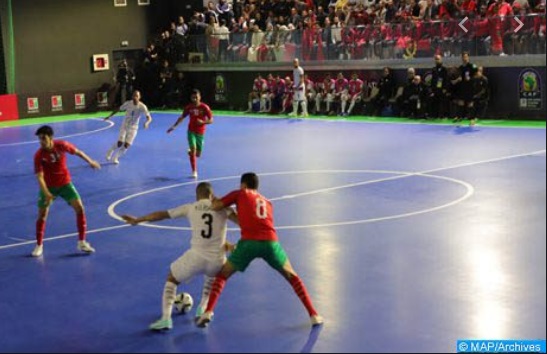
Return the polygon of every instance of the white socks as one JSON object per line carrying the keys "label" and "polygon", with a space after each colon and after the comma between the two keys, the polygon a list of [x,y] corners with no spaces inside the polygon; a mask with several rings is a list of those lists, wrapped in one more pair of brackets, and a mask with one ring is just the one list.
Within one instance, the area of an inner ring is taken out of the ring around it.
{"label": "white socks", "polygon": [[172,313],[173,308],[176,297],[177,285],[171,282],[166,282],[164,289],[162,300],[162,320],[167,320],[171,319]]}
{"label": "white socks", "polygon": [[199,306],[201,308],[205,311],[206,308],[208,303],[209,298],[213,283],[215,279],[214,277],[205,276],[204,279],[204,283],[203,287],[202,294]]}

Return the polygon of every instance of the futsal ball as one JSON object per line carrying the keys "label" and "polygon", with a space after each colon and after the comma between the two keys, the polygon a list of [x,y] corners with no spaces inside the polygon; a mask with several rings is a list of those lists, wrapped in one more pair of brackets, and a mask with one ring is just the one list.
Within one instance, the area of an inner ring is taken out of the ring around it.
{"label": "futsal ball", "polygon": [[181,314],[185,314],[189,312],[192,309],[193,305],[193,300],[192,296],[188,293],[182,292],[184,293],[177,294],[174,305],[177,312]]}

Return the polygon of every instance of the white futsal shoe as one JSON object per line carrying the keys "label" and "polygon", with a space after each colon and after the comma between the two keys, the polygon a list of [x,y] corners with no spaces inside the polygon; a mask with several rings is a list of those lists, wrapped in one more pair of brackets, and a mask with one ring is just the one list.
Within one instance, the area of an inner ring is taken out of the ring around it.
{"label": "white futsal shoe", "polygon": [[43,255],[43,245],[36,245],[36,246],[33,251],[31,255],[33,256],[31,257],[39,257]]}
{"label": "white futsal shoe", "polygon": [[324,321],[324,319],[319,315],[315,315],[310,317],[310,320],[313,327],[323,325]]}
{"label": "white futsal shoe", "polygon": [[85,253],[94,253],[95,251],[95,250],[88,242],[84,241],[79,241],[78,244],[77,249]]}

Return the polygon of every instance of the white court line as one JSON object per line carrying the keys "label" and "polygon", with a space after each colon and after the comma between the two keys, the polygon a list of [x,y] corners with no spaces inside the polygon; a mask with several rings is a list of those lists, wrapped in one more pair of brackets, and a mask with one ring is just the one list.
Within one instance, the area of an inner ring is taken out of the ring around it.
{"label": "white court line", "polygon": [[[107,231],[123,228],[131,226],[132,225],[126,224],[122,224],[124,225],[119,225],[115,226],[96,229],[87,231],[87,234],[98,233],[98,232]],[[36,244],[36,240],[31,240],[33,241],[27,241],[15,244],[0,246],[0,250],[12,248],[25,245]],[[71,237],[78,236],[78,233],[69,233],[71,234],[66,234],[58,236],[47,238],[44,239],[44,242],[56,240],[63,239]]]}
{"label": "white court line", "polygon": [[[369,181],[354,183],[336,187],[321,189],[295,195],[273,198],[269,200],[275,201],[322,193],[334,190],[359,186],[386,181],[394,180],[407,177],[412,175],[437,179],[446,180],[464,186],[467,190],[464,196],[445,204],[427,209],[400,214],[387,216],[371,219],[364,219],[331,223],[321,224],[281,226],[276,226],[276,230],[300,229],[317,228],[349,225],[362,224],[402,218],[423,214],[443,209],[459,203],[471,197],[474,193],[474,187],[470,184],[466,182],[448,177],[392,171],[358,170],[346,170],[343,172],[358,173],[395,173],[399,176],[385,178]],[[114,211],[115,207],[124,201],[140,196],[158,191],[160,189],[153,189],[126,197],[112,204],[108,209],[109,215],[117,220],[124,221]],[[294,171],[260,174],[260,176],[283,175],[306,174],[329,173],[341,174],[342,170],[321,170],[319,171]],[[140,226],[161,229],[191,231],[190,227],[167,226],[149,223],[141,223]],[[182,185],[194,184],[195,182],[184,183],[184,184],[162,187],[161,190],[179,187]],[[229,231],[235,231],[240,230],[237,228],[230,228]],[[232,176],[232,179],[241,178],[238,176]],[[226,180],[226,177],[221,178]]]}
{"label": "white court line", "polygon": [[[538,155],[546,153],[546,149],[526,153],[518,154],[495,158],[473,162],[459,164],[451,166],[428,170],[426,171],[412,173],[402,176],[395,176],[398,178],[408,177],[449,170],[464,167],[466,167],[483,164],[508,160],[523,157]],[[93,233],[121,228],[130,226],[126,224],[116,226],[97,229],[88,231],[87,233]],[[27,242],[3,246],[0,246],[0,250],[35,243],[35,241],[27,241]],[[44,241],[54,240],[64,238],[75,236],[78,235],[75,233],[73,234],[63,235],[46,239]],[[217,181],[236,178],[241,176],[232,176],[228,177],[223,177],[215,179]],[[152,191],[157,191],[173,187],[174,186],[164,187],[155,189]],[[195,183],[195,181],[184,183],[175,186],[180,186]],[[113,203],[108,210],[110,215],[111,209],[113,213]],[[124,198],[117,202],[121,202],[128,198]],[[396,177],[391,177],[390,180],[394,179]],[[269,175],[274,175],[277,173],[273,173]],[[456,202],[461,202],[461,200]]]}
{"label": "white court line", "polygon": [[[104,122],[108,124],[106,127],[91,131],[88,131],[80,133],[70,135],[55,137],[57,139],[63,139],[75,137],[80,136],[87,135],[99,132],[110,128],[115,125],[114,122],[110,121],[104,121],[103,119],[97,118],[86,118],[86,120],[88,119],[99,120]],[[32,140],[34,141],[18,142],[19,143],[0,144],[0,147],[6,147],[23,145],[32,144],[37,144],[37,140]],[[66,123],[64,122],[54,122],[50,124],[61,123]],[[38,125],[45,125],[43,124],[35,124]],[[74,121],[69,121],[72,122]]]}

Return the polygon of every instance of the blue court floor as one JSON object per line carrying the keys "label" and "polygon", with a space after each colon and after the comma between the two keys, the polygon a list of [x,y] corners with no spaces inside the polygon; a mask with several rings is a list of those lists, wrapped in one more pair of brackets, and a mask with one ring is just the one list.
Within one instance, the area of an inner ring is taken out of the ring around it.
{"label": "blue court floor", "polygon": [[[190,247],[187,221],[168,221],[149,226],[130,227],[118,220],[121,214],[141,215],[194,201],[195,180],[190,179],[185,125],[169,135],[165,132],[179,115],[156,112],[150,130],[140,130],[134,145],[117,165],[106,163],[104,154],[117,138],[121,117],[113,118],[114,126],[97,118],[52,124],[57,136],[71,142],[104,165],[96,172],[79,158],[69,156],[69,168],[86,207],[90,241],[98,253],[87,257],[76,252],[76,223],[73,211],[61,199],[53,205],[47,225],[44,258],[30,258],[34,243],[38,186],[33,171],[33,156],[39,145],[34,135],[37,126],[0,129],[0,352],[455,352],[457,339],[546,339],[546,129],[463,127],[446,125],[361,123],[334,121],[216,117],[215,123],[208,127],[203,155],[199,162],[199,180],[211,181],[219,197],[239,187],[239,175],[250,170],[261,174],[261,192],[273,201],[276,223],[281,242],[326,322],[322,328],[311,329],[306,311],[285,281],[262,261],[255,261],[246,272],[235,275],[227,284],[215,312],[215,319],[207,329],[196,328],[190,315],[175,317],[173,331],[153,334],[146,328],[160,316],[162,291],[170,263]],[[178,288],[200,299],[201,278]],[[229,230],[228,239],[236,241],[239,235],[236,228]]]}

